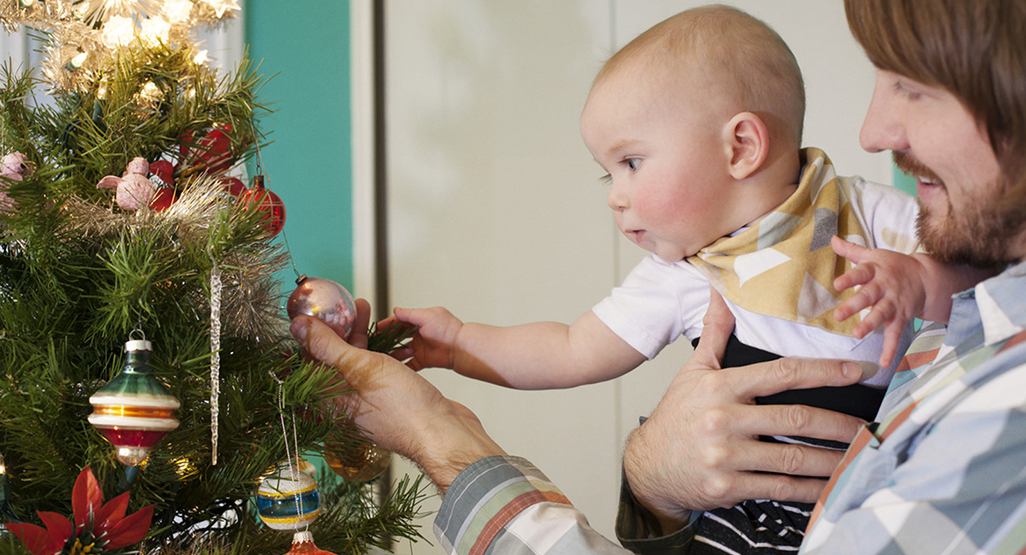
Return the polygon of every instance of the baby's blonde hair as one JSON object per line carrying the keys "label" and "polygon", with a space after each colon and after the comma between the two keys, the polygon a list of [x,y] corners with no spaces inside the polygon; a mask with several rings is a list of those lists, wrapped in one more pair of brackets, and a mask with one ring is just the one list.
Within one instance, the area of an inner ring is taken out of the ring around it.
{"label": "baby's blonde hair", "polygon": [[713,5],[688,10],[671,17],[650,28],[625,46],[606,62],[594,80],[596,84],[617,70],[639,63],[636,70],[685,68],[692,64],[702,64],[706,71],[719,70],[725,89],[734,93],[741,111],[748,111],[762,115],[768,126],[774,127],[777,119],[783,136],[792,138],[797,146],[801,146],[805,105],[804,84],[799,66],[791,50],[775,31],[762,21],[738,9],[721,5]]}

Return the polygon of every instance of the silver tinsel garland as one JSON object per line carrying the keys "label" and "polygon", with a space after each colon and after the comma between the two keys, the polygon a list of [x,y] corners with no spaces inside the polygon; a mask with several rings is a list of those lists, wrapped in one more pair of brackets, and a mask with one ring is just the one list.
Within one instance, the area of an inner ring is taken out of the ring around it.
{"label": "silver tinsel garland", "polygon": [[194,50],[198,64],[203,62],[205,51],[197,49],[193,41],[193,30],[202,26],[213,26],[237,15],[240,8],[235,0],[0,0],[0,24],[10,33],[23,26],[46,32],[50,37],[42,70],[46,79],[56,91],[82,91],[106,69],[121,49],[158,44]]}

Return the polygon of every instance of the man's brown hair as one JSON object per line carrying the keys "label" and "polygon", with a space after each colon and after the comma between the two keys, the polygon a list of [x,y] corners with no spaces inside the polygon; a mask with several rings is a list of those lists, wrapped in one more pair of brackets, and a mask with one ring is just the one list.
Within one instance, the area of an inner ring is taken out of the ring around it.
{"label": "man's brown hair", "polygon": [[1022,0],[844,0],[849,28],[875,67],[903,75],[927,85],[944,88],[957,97],[985,128],[1009,187],[1006,193],[1017,201],[1026,200],[1026,92],[1026,3]]}

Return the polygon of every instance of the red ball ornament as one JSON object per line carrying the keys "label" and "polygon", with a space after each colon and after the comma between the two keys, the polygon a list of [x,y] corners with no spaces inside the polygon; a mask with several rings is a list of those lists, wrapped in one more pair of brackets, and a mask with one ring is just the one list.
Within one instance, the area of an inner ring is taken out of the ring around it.
{"label": "red ball ornament", "polygon": [[280,197],[270,190],[264,187],[264,176],[258,175],[254,177],[252,187],[239,196],[238,203],[242,210],[256,210],[264,213],[263,218],[266,223],[265,227],[270,237],[274,237],[283,229],[285,222],[285,207]]}
{"label": "red ball ornament", "polygon": [[302,274],[296,281],[298,286],[292,293],[287,301],[286,308],[289,318],[294,319],[300,315],[308,315],[313,316],[323,321],[345,340],[353,328],[356,318],[356,308],[352,295],[341,285],[331,280],[320,278],[310,278]]}
{"label": "red ball ornament", "polygon": [[162,211],[170,207],[177,199],[177,195],[172,187],[164,187],[157,190],[149,204],[149,208],[154,211]]}

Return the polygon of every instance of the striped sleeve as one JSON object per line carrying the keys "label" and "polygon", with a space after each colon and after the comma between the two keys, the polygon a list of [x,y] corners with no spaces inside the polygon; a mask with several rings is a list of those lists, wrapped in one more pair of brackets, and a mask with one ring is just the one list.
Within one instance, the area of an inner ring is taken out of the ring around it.
{"label": "striped sleeve", "polygon": [[444,549],[449,553],[462,555],[575,553],[588,554],[628,554],[604,538],[588,526],[586,519],[545,475],[527,460],[515,457],[488,457],[472,464],[459,474],[446,493],[434,523],[434,531]]}

